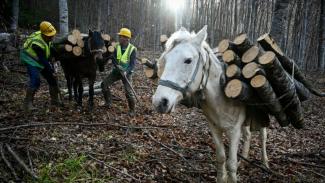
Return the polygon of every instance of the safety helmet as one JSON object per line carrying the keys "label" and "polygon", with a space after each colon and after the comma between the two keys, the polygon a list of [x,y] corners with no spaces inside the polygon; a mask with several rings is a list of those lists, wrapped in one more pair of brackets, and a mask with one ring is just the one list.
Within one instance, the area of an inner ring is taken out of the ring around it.
{"label": "safety helmet", "polygon": [[40,30],[43,35],[51,37],[55,35],[56,34],[56,30],[53,25],[50,22],[44,21],[40,23]]}
{"label": "safety helmet", "polygon": [[123,36],[130,38],[131,38],[131,31],[127,28],[121,28],[119,33],[118,34],[118,35]]}

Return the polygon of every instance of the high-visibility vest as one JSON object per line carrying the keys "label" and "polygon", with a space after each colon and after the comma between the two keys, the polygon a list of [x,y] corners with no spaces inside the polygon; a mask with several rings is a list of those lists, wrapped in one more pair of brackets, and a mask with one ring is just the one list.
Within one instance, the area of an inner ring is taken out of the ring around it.
{"label": "high-visibility vest", "polygon": [[50,55],[50,48],[51,42],[48,44],[44,41],[41,35],[41,33],[42,32],[38,31],[36,32],[35,32],[28,37],[23,46],[24,50],[24,53],[28,55],[28,56],[33,59],[22,59],[22,62],[34,66],[42,68],[45,67],[39,63],[39,59],[36,53],[32,48],[33,43],[34,44],[38,46],[45,51],[46,60],[47,59],[49,59]]}
{"label": "high-visibility vest", "polygon": [[117,60],[118,64],[125,68],[128,67],[130,61],[130,57],[133,51],[136,50],[136,47],[130,43],[129,43],[124,53],[122,55],[122,52],[120,44],[118,44],[116,45],[117,53]]}

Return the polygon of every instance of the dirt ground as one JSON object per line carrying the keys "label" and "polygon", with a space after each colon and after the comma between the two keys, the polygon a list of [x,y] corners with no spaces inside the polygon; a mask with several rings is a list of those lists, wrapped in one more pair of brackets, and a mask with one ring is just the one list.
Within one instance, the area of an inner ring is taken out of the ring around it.
{"label": "dirt ground", "polygon": [[[206,120],[199,109],[178,106],[176,112],[168,115],[155,112],[150,101],[157,84],[153,81],[146,79],[142,71],[142,66],[138,63],[134,77],[134,87],[140,100],[137,104],[137,115],[132,118],[127,115],[127,104],[121,82],[113,86],[113,94],[122,100],[113,101],[113,107],[109,109],[102,107],[103,99],[101,95],[95,95],[95,109],[93,113],[76,111],[73,102],[65,101],[65,107],[58,109],[50,106],[47,86],[43,80],[35,99],[36,110],[31,113],[24,113],[21,108],[27,76],[25,68],[20,65],[15,57],[1,61],[10,71],[0,70],[0,77],[0,182],[150,182],[215,182],[216,174],[216,161],[214,152],[217,148],[213,144]],[[242,163],[238,169],[239,182],[325,182],[325,98],[312,97],[311,99],[303,103],[305,128],[300,130],[291,127],[282,128],[273,120],[268,130],[267,151],[270,162],[270,170],[260,168],[261,150],[257,132],[253,134],[251,149],[249,156],[251,163]],[[325,73],[314,72],[307,75],[309,80],[320,90],[325,91]],[[60,77],[61,85],[64,88],[64,79]],[[105,74],[99,74],[98,81],[102,79]],[[10,162],[12,169],[8,168],[5,162]],[[84,97],[84,106],[87,106],[87,97]],[[20,157],[19,161],[14,157],[13,152]],[[150,57],[146,51],[141,54]],[[29,172],[23,168],[22,163],[26,166]]]}

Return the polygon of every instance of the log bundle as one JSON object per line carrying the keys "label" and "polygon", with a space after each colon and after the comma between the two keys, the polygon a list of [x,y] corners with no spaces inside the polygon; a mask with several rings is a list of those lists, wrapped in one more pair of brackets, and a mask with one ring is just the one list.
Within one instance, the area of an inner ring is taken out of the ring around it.
{"label": "log bundle", "polygon": [[[86,43],[84,42],[88,39],[88,34],[81,33],[78,29],[74,29],[67,35],[63,37],[55,39],[53,42],[54,47],[59,55],[63,58],[66,58],[83,56],[85,52],[84,49]],[[107,48],[112,44],[111,40],[111,37],[107,34],[102,34],[102,38],[104,39],[105,45],[103,49],[104,53],[105,52],[109,49]]]}
{"label": "log bundle", "polygon": [[242,101],[246,105],[260,109],[266,113],[274,116],[282,127],[290,125],[298,129],[303,128],[303,112],[301,103],[309,98],[313,94],[320,96],[325,96],[323,92],[316,91],[306,79],[293,60],[287,57],[281,50],[269,34],[265,34],[258,38],[259,45],[254,45],[249,39],[246,34],[241,34],[232,41],[225,39],[220,42],[217,49],[222,53],[222,60],[227,66],[225,73],[227,82],[224,89],[225,95],[229,98]]}

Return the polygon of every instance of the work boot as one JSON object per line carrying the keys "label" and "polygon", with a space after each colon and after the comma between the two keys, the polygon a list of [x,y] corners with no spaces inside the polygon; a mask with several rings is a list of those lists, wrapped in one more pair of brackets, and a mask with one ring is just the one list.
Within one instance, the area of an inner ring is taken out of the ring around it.
{"label": "work boot", "polygon": [[26,92],[26,96],[24,100],[23,107],[23,108],[26,112],[31,111],[36,109],[33,105],[34,96],[36,91],[36,90],[31,88],[27,88]]}
{"label": "work boot", "polygon": [[104,106],[108,108],[111,108],[112,102],[112,97],[111,93],[109,89],[105,90],[102,90],[102,91],[104,98],[105,102]]}
{"label": "work boot", "polygon": [[128,114],[130,117],[134,117],[135,115],[135,102],[133,98],[132,99],[128,99],[129,110]]}
{"label": "work boot", "polygon": [[52,87],[54,86],[50,86],[49,89],[50,96],[51,100],[51,105],[59,107],[62,107],[63,106],[63,102],[59,99],[59,88],[56,86]]}

